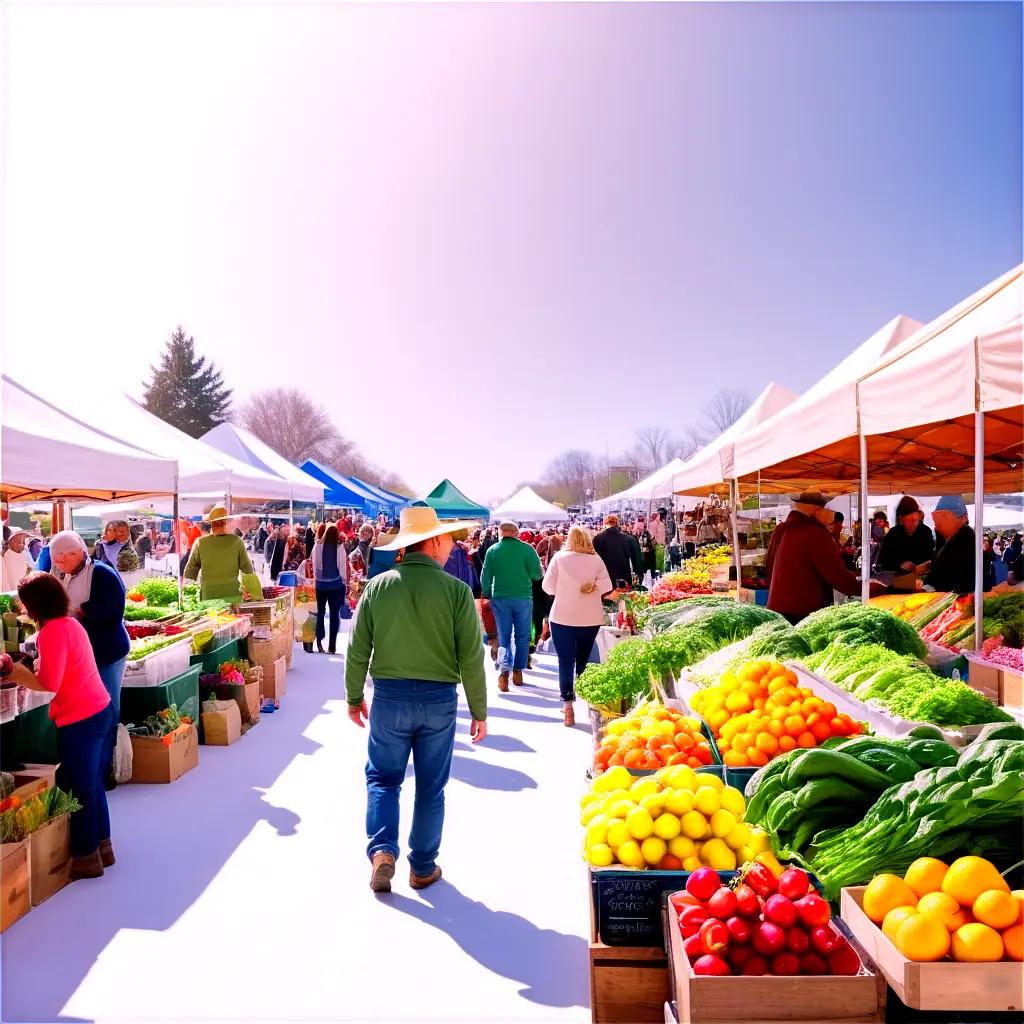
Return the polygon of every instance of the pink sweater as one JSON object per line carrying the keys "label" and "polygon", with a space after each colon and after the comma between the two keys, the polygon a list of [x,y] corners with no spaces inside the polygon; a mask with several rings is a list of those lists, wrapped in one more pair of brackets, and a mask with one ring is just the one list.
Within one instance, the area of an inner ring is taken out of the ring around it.
{"label": "pink sweater", "polygon": [[82,625],[75,619],[66,617],[47,621],[37,635],[38,660],[36,674],[43,687],[56,695],[50,705],[49,715],[58,727],[70,725],[90,717],[100,711],[111,702],[99,674],[88,635]]}
{"label": "pink sweater", "polygon": [[[596,626],[605,623],[605,616],[602,605],[602,595],[611,591],[613,587],[603,560],[596,554],[584,554],[562,549],[550,561],[542,585],[544,591],[555,597],[548,620],[554,623],[567,626]],[[596,584],[596,590],[587,594],[580,593],[581,586],[590,583]]]}

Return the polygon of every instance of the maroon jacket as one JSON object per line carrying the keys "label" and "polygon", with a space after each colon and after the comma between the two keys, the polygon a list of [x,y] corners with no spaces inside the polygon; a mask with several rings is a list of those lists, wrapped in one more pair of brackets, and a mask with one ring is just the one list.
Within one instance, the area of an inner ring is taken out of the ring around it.
{"label": "maroon jacket", "polygon": [[773,533],[766,556],[766,574],[770,582],[767,608],[784,615],[802,617],[833,603],[833,589],[851,597],[861,593],[860,580],[845,567],[833,537],[824,526],[795,509]]}

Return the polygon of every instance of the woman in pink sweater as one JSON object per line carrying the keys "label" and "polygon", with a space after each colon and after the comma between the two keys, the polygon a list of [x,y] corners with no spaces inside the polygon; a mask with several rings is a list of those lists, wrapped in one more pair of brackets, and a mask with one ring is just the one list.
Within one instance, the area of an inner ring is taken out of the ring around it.
{"label": "woman in pink sweater", "polygon": [[58,730],[61,760],[57,784],[72,793],[84,807],[70,819],[71,879],[99,877],[114,861],[104,781],[109,768],[110,750],[107,742],[113,717],[110,697],[99,674],[88,635],[79,621],[70,617],[67,593],[54,576],[39,571],[26,576],[18,586],[18,596],[27,613],[40,626],[36,641],[39,655],[34,673],[22,664],[16,665],[11,679],[28,688],[55,693],[48,711]]}
{"label": "woman in pink sweater", "polygon": [[604,562],[595,552],[590,535],[583,527],[573,526],[569,531],[565,544],[550,560],[542,584],[543,590],[554,598],[548,618],[558,660],[560,692],[564,705],[564,723],[568,728],[574,725],[575,678],[585,669],[599,629],[605,620],[602,599],[614,589]]}

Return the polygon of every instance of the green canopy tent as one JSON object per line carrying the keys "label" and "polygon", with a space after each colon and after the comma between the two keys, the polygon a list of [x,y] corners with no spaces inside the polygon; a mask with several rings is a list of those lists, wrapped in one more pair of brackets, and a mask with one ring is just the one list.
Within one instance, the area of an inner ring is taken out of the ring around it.
{"label": "green canopy tent", "polygon": [[435,509],[439,519],[488,519],[490,514],[487,508],[470,500],[449,480],[445,479],[422,500]]}

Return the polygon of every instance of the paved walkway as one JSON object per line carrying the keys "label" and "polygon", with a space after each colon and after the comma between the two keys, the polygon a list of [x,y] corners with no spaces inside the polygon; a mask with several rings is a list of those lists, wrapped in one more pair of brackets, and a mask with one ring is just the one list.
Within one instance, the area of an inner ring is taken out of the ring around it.
{"label": "paved walkway", "polygon": [[[170,786],[122,786],[110,796],[117,864],[100,880],[75,882],[2,935],[2,1021],[589,1021],[586,938],[589,916],[576,815],[591,738],[583,723],[568,731],[562,722],[553,659],[539,656],[526,688],[500,696],[488,656],[491,736],[475,749],[467,738],[469,716],[463,703],[447,802],[442,881],[419,895],[408,888],[404,855],[390,896],[370,893],[363,832],[365,736],[346,719],[341,658],[306,654],[297,648],[284,705],[232,748],[202,747],[200,767]],[[410,824],[412,780],[403,793],[402,839]]]}

